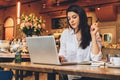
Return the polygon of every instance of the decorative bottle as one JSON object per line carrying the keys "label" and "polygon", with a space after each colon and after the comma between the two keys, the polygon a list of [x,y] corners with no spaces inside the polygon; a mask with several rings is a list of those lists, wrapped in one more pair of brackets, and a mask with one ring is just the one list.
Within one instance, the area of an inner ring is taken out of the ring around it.
{"label": "decorative bottle", "polygon": [[15,56],[15,63],[21,63],[22,59],[21,50],[17,50]]}

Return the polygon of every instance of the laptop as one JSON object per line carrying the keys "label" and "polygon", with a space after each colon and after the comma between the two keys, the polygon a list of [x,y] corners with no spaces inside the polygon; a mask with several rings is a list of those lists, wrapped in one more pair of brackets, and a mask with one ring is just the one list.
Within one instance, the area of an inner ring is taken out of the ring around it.
{"label": "laptop", "polygon": [[37,37],[27,37],[26,40],[28,46],[28,50],[30,55],[31,62],[34,63],[45,64],[60,65],[71,65],[76,64],[78,63],[70,62],[66,62],[62,63],[60,62],[58,54],[55,40],[54,36],[41,36]]}

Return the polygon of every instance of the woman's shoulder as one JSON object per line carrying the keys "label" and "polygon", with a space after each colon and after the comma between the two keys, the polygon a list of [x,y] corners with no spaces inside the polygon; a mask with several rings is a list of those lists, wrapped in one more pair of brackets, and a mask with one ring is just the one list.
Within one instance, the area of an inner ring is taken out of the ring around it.
{"label": "woman's shoulder", "polygon": [[66,29],[61,33],[64,34],[69,34],[73,32],[71,29],[68,28]]}
{"label": "woman's shoulder", "polygon": [[67,29],[63,30],[63,34],[64,33],[69,31],[68,27]]}
{"label": "woman's shoulder", "polygon": [[62,32],[61,37],[64,38],[68,38],[66,37],[70,36],[70,30],[68,29],[66,29]]}

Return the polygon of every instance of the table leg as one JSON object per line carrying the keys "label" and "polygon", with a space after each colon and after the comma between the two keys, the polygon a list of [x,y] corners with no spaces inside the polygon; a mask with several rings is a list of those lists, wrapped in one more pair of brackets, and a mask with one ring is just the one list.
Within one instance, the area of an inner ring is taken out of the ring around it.
{"label": "table leg", "polygon": [[15,70],[15,80],[19,80],[19,70]]}
{"label": "table leg", "polygon": [[56,74],[54,73],[48,73],[48,79],[46,80],[55,80],[56,78]]}
{"label": "table leg", "polygon": [[34,74],[35,78],[35,80],[39,80],[39,72],[35,72]]}
{"label": "table leg", "polygon": [[20,76],[19,74],[20,80],[23,80],[23,70],[20,70]]}

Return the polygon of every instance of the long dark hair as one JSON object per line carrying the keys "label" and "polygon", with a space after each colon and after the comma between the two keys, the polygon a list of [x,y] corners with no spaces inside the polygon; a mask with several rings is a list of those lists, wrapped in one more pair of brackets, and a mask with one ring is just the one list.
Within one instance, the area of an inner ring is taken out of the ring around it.
{"label": "long dark hair", "polygon": [[[83,48],[84,50],[90,43],[91,39],[90,30],[90,26],[88,25],[88,21],[87,16],[83,8],[79,6],[75,5],[70,6],[67,10],[66,13],[67,17],[68,16],[68,12],[74,12],[78,14],[80,19],[78,30],[79,32],[81,29],[81,42],[79,46]],[[67,19],[68,23],[71,28],[73,29],[71,25],[69,24],[68,17]]]}

